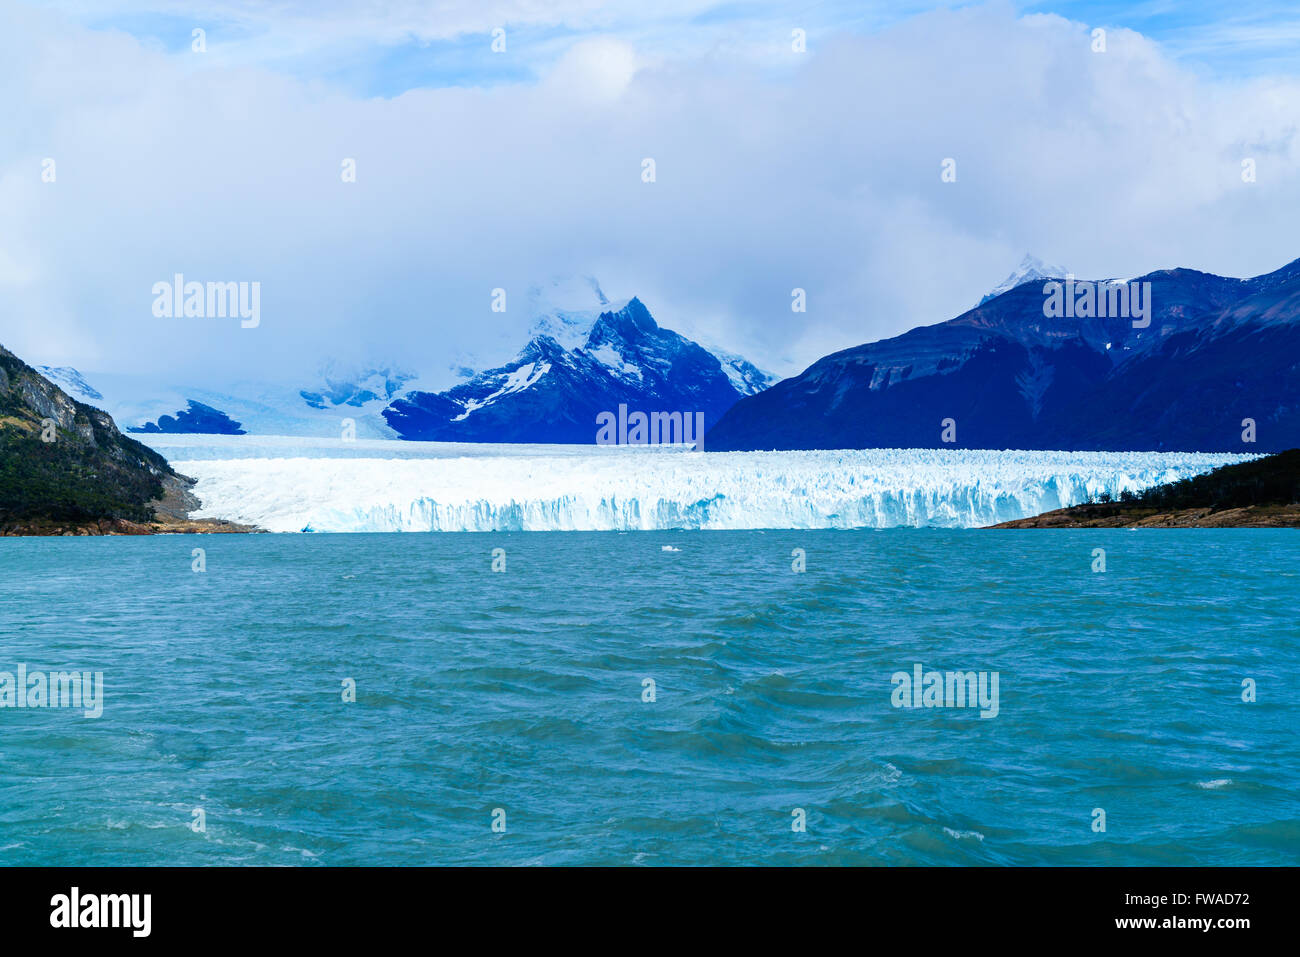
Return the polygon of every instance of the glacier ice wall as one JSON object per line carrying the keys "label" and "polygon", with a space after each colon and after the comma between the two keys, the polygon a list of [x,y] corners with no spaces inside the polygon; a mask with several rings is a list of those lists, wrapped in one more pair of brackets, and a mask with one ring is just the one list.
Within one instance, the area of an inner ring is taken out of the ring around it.
{"label": "glacier ice wall", "polygon": [[203,436],[203,443],[155,444],[181,473],[196,477],[202,517],[219,517],[278,531],[457,531],[943,527],[983,526],[1080,503],[1101,492],[1137,491],[1248,458],[1230,454],[936,450],[877,450],[698,453],[678,449],[623,447],[497,446],[394,442],[336,443],[290,439]]}

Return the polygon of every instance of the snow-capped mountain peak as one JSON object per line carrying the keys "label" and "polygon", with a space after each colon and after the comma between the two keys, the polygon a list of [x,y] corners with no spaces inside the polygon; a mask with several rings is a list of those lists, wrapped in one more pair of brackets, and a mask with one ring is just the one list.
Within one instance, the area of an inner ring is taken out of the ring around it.
{"label": "snow-capped mountain peak", "polygon": [[89,403],[103,400],[104,396],[86,381],[82,375],[77,369],[70,367],[53,367],[45,365],[37,366],[38,371],[46,378],[62,388],[70,395],[80,401]]}
{"label": "snow-capped mountain peak", "polygon": [[545,337],[554,339],[567,349],[578,348],[585,342],[590,330],[592,319],[584,315],[577,315],[569,313],[557,313],[536,318],[530,326],[528,333],[530,338]]}
{"label": "snow-capped mountain peak", "polygon": [[464,411],[453,417],[450,421],[457,422],[465,419],[476,410],[494,403],[505,396],[526,390],[538,382],[551,368],[551,363],[543,361],[534,361],[525,363],[503,372],[498,378],[503,380],[495,391],[481,398],[470,396],[464,401]]}
{"label": "snow-capped mountain peak", "polygon": [[727,362],[684,336],[659,325],[638,297],[623,303],[610,302],[593,280],[588,286],[589,303],[603,302],[604,308],[570,312],[554,309],[534,322],[532,338],[511,363],[478,374],[444,392],[411,391],[388,406],[383,413],[388,425],[404,438],[443,441],[552,442],[592,444],[596,438],[596,415],[625,405],[649,411],[699,412],[712,422],[741,397],[757,390],[766,375],[734,355]]}
{"label": "snow-capped mountain peak", "polygon": [[1008,291],[1028,282],[1065,278],[1068,272],[1060,266],[1047,263],[1031,254],[1026,254],[1017,268],[1005,279],[986,294],[980,301],[980,305]]}
{"label": "snow-capped mountain peak", "polygon": [[320,369],[321,387],[313,390],[301,390],[300,394],[308,406],[317,409],[345,406],[361,408],[380,399],[386,405],[417,377],[412,373],[389,366],[349,367],[336,362],[329,362]]}
{"label": "snow-capped mountain peak", "polygon": [[553,338],[569,351],[578,348],[584,344],[594,324],[604,311],[622,309],[627,303],[611,303],[594,277],[585,276],[552,279],[549,283],[531,286],[528,293],[528,307],[530,322],[529,337],[546,336]]}

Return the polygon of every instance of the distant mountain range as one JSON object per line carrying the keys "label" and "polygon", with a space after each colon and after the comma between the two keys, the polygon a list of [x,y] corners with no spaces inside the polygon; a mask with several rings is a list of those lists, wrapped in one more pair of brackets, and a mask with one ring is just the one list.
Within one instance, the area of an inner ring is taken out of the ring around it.
{"label": "distant mountain range", "polygon": [[41,367],[44,373],[82,401],[95,401],[110,409],[134,433],[339,435],[342,420],[353,420],[358,436],[477,442],[594,443],[597,435],[596,414],[625,407],[646,412],[703,412],[706,428],[741,397],[760,391],[777,379],[737,354],[708,348],[658,325],[639,298],[612,304],[593,278],[583,277],[536,285],[529,290],[530,339],[511,362],[476,372],[467,356],[455,361],[439,387],[429,388],[419,374],[392,366],[331,363],[321,370],[319,381],[304,388],[247,382],[222,393],[182,386],[164,386],[123,374],[86,377],[70,367]]}
{"label": "distant mountain range", "polygon": [[[1046,316],[1043,275],[1021,282],[952,320],[828,355],[800,374],[735,404],[707,434],[706,447],[712,450],[945,447],[942,422],[951,418],[955,446],[988,449],[1155,451],[1276,451],[1300,445],[1300,259],[1271,273],[1242,281],[1187,269],[1160,270],[1125,283],[1150,283],[1150,324],[1138,329],[1130,317]],[[1244,441],[1248,419],[1253,421],[1255,443]]]}
{"label": "distant mountain range", "polygon": [[[1188,269],[1162,270],[1123,283],[1150,284],[1150,323],[1135,326],[1131,316],[1046,315],[1044,286],[1058,281],[1063,271],[1030,255],[977,306],[954,319],[829,355],[783,383],[738,355],[704,346],[658,324],[640,298],[612,303],[592,278],[535,286],[529,293],[530,338],[513,360],[488,368],[462,356],[440,380],[390,366],[331,365],[306,387],[246,383],[223,393],[142,383],[129,375],[83,377],[75,368],[40,368],[78,400],[103,405],[134,432],[174,432],[337,435],[343,418],[354,420],[358,436],[473,442],[594,443],[598,413],[628,410],[704,413],[710,450],[906,447],[1142,451],[1275,451],[1300,445],[1300,260],[1261,277],[1233,279]],[[1118,280],[1103,280],[1096,288],[1119,288]],[[1243,441],[1251,419],[1256,442]]]}

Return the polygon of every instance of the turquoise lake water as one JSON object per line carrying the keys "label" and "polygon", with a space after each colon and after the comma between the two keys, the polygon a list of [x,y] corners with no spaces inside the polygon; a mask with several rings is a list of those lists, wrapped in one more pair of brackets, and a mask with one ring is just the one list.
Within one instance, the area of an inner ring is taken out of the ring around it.
{"label": "turquoise lake water", "polygon": [[[0,707],[0,863],[73,865],[626,864],[1294,864],[1300,861],[1300,533],[1288,530],[894,531],[286,535],[0,540],[0,671],[103,671],[103,715],[95,720],[74,709]],[[982,719],[975,708],[895,708],[893,674],[928,669],[998,673],[998,715]],[[206,549],[206,573],[192,571],[192,548]],[[491,572],[493,548],[505,549],[506,572]],[[792,572],[794,548],[806,551],[806,573]],[[1106,572],[1092,572],[1094,548],[1105,549]],[[343,702],[344,680],[356,681],[356,702]],[[1242,701],[1244,680],[1255,682],[1257,701]],[[494,811],[504,810],[505,833],[493,831]]]}

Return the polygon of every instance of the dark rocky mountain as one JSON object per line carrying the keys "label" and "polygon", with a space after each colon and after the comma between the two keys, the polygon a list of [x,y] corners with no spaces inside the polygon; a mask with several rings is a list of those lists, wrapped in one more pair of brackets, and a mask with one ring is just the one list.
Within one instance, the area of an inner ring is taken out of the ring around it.
{"label": "dark rocky mountain", "polygon": [[133,433],[204,434],[220,434],[239,435],[246,434],[239,422],[232,420],[227,413],[190,398],[187,402],[187,409],[178,411],[175,416],[162,415],[154,422],[146,422],[143,426],[129,427],[128,431]]}
{"label": "dark rocky mountain", "polygon": [[[943,447],[941,421],[956,420],[956,447],[1091,450],[1277,451],[1300,445],[1300,259],[1272,273],[1242,281],[1186,269],[1163,270],[1131,281],[1150,283],[1151,325],[1136,329],[1129,317],[1090,318],[1045,316],[1043,282],[1024,283],[949,321],[829,355],[796,376],[735,404],[706,436],[709,449]],[[1243,419],[1254,419],[1256,443],[1243,442]]]}
{"label": "dark rocky mountain", "polygon": [[103,520],[151,521],[156,517],[152,503],[182,481],[161,456],[135,440],[121,434],[109,414],[70,398],[65,392],[0,345],[0,530],[54,523],[85,523]]}
{"label": "dark rocky mountain", "polygon": [[616,413],[621,403],[631,411],[703,413],[706,428],[748,391],[760,387],[771,379],[738,356],[725,356],[727,367],[717,355],[677,333],[659,326],[641,301],[635,297],[624,306],[602,311],[575,346],[567,347],[551,334],[536,334],[513,361],[439,393],[412,391],[384,409],[385,420],[402,438],[439,441],[594,444],[597,433],[596,415],[604,411]]}

